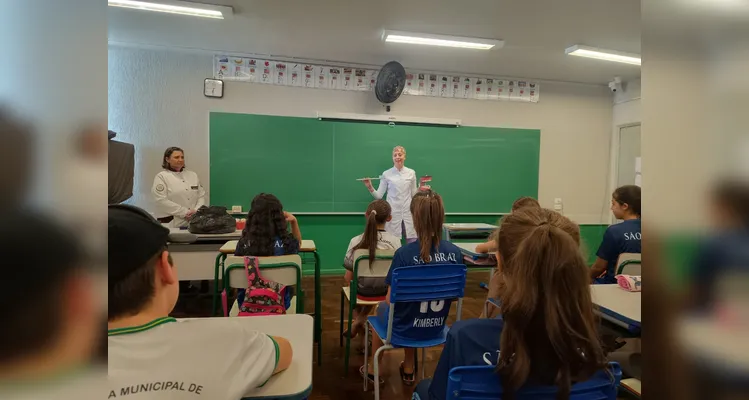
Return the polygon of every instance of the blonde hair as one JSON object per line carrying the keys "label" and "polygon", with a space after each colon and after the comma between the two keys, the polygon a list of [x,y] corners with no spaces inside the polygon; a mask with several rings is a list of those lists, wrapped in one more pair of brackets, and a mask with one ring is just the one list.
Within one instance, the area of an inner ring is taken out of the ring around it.
{"label": "blonde hair", "polygon": [[393,148],[392,152],[396,152],[395,151],[400,149],[403,153],[404,155],[407,154],[406,149],[402,146],[398,145]]}

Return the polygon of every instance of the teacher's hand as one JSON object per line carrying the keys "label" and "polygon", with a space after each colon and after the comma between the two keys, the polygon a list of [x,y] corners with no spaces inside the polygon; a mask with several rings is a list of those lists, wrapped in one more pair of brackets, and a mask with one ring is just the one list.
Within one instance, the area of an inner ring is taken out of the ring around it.
{"label": "teacher's hand", "polygon": [[373,187],[370,179],[364,179],[363,182],[366,187],[367,187],[370,192],[372,192],[375,190],[374,187]]}

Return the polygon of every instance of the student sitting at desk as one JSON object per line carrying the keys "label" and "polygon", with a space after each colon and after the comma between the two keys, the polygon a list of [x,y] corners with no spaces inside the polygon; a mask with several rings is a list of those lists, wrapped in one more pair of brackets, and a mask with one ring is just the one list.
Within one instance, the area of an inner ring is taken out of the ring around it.
{"label": "student sitting at desk", "polygon": [[[345,282],[348,286],[353,279],[354,255],[355,250],[366,248],[369,252],[369,258],[370,266],[374,261],[376,249],[389,250],[396,250],[401,247],[400,239],[385,230],[385,224],[392,219],[390,204],[384,200],[374,200],[369,205],[365,214],[367,219],[364,233],[351,238],[344,261],[344,266],[347,270],[344,276]],[[367,297],[380,297],[386,295],[388,289],[384,278],[363,277],[358,280],[357,294]],[[372,310],[372,306],[357,306],[354,311],[355,320],[352,324],[351,332],[344,332],[344,335],[349,335],[353,338],[364,333],[366,318]],[[357,345],[363,348],[363,342]]]}
{"label": "student sitting at desk", "polygon": [[[476,246],[476,252],[481,253],[491,253],[496,251],[496,237],[500,229],[497,229],[490,235],[488,240],[484,243],[480,244]],[[539,202],[534,198],[525,196],[520,198],[516,199],[511,208],[511,212],[514,212],[519,209],[526,207],[533,207],[540,208]]]}
{"label": "student sitting at desk", "polygon": [[[418,240],[408,244],[396,251],[385,283],[390,286],[394,269],[400,267],[425,264],[462,264],[462,253],[457,246],[441,238],[444,216],[444,208],[442,199],[437,193],[427,189],[414,195],[410,207]],[[419,303],[400,304],[395,310],[392,335],[419,340],[425,337],[435,337],[434,331],[442,332],[452,302],[447,300],[434,307],[429,307],[422,311]],[[416,348],[404,348],[405,357],[400,366],[400,377],[406,385],[412,385],[415,381],[413,364]],[[378,305],[377,316],[387,320],[389,312],[390,287],[386,299]],[[374,357],[372,357],[369,364],[360,368],[361,375],[374,381]],[[375,333],[372,337],[372,355],[384,344]]]}
{"label": "student sitting at desk", "polygon": [[423,400],[445,400],[449,370],[458,366],[495,365],[505,391],[504,398],[514,398],[513,394],[524,385],[554,385],[558,387],[558,399],[568,398],[572,385],[587,379],[606,366],[604,354],[599,341],[589,286],[588,269],[579,246],[580,234],[578,225],[555,211],[532,207],[516,211],[503,219],[498,244],[498,266],[507,284],[500,296],[501,317],[493,319],[471,319],[459,321],[452,325],[432,379],[421,381],[416,388],[412,399]]}
{"label": "student sitting at desk", "polygon": [[179,322],[169,316],[179,296],[177,272],[167,248],[169,230],[163,227],[145,211],[132,206],[114,205],[109,207],[108,225],[109,253],[108,373],[109,397],[138,394],[137,399],[193,399],[198,395],[206,399],[234,400],[250,395],[252,390],[264,384],[272,375],[288,368],[292,358],[292,350],[288,340],[270,336],[245,328],[242,318],[205,319]]}
{"label": "student sitting at desk", "polygon": [[[251,208],[247,215],[247,221],[236,247],[235,256],[255,256],[259,257],[270,256],[279,256],[298,253],[302,242],[301,232],[296,217],[290,213],[283,211],[283,206],[277,197],[271,194],[261,193],[254,198],[251,204]],[[237,294],[237,301],[240,307],[244,299],[245,292],[241,289]],[[289,233],[287,224],[291,226],[291,233]]]}
{"label": "student sitting at desk", "polygon": [[[502,285],[502,276],[499,270],[495,269],[488,286],[488,290],[487,299],[496,299],[499,295]],[[481,244],[476,247],[476,251],[482,253],[497,252],[497,238],[499,234],[501,226],[501,220],[499,226],[490,236],[489,239],[486,243]],[[511,213],[524,208],[541,208],[539,202],[535,199],[531,197],[520,197],[512,204]],[[487,310],[482,311],[481,317],[492,317],[495,310],[489,310],[490,314],[486,315]]]}
{"label": "student sitting at desk", "polygon": [[602,242],[597,252],[597,259],[590,269],[590,276],[594,283],[601,284],[613,284],[617,283],[615,278],[618,258],[622,253],[641,253],[641,188],[634,185],[626,185],[616,189],[612,195],[611,210],[616,218],[623,220],[623,222],[609,226],[605,232]]}
{"label": "student sitting at desk", "polygon": [[749,185],[745,182],[729,179],[719,182],[713,189],[710,200],[710,212],[712,227],[711,235],[700,244],[696,256],[689,293],[688,305],[692,310],[709,311],[721,310],[727,315],[731,314],[727,305],[734,303],[741,308],[742,288],[742,279],[749,275]]}

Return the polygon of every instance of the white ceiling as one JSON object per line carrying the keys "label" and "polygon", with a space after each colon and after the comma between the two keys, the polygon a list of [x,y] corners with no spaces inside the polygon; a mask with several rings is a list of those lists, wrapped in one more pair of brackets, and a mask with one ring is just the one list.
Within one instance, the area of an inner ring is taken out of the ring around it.
{"label": "white ceiling", "polygon": [[[203,2],[234,6],[234,19],[222,21],[108,7],[109,38],[111,42],[190,48],[232,53],[250,53],[380,65],[391,60],[400,61],[406,68],[600,84],[605,84],[616,75],[626,80],[640,77],[640,67],[564,55],[565,47],[577,44],[640,53],[640,0],[419,0],[319,0],[305,1],[207,0]],[[387,43],[381,40],[382,29],[504,39],[504,48],[487,51],[428,47]]]}

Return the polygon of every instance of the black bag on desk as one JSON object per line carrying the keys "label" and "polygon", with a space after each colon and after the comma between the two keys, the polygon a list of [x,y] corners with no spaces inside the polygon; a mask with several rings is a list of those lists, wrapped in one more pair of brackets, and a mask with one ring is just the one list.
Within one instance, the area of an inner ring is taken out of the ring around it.
{"label": "black bag on desk", "polygon": [[188,227],[188,232],[196,234],[216,234],[231,233],[236,230],[236,222],[234,218],[228,214],[225,207],[217,206],[202,206],[190,219]]}

